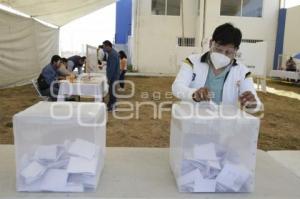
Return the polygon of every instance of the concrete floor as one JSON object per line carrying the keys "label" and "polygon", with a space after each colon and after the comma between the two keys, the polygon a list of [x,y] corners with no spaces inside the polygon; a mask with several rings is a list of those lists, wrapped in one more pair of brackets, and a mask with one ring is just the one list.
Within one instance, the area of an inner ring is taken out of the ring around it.
{"label": "concrete floor", "polygon": [[268,154],[278,162],[288,169],[293,172],[300,178],[300,151],[269,151]]}
{"label": "concrete floor", "polygon": [[241,198],[254,199],[284,199],[300,199],[300,178],[294,175],[294,173],[272,159],[268,153],[262,151],[258,151],[257,156],[256,181],[256,189],[254,193],[246,194],[188,194],[178,193],[173,176],[169,167],[168,154],[168,149],[160,148],[107,148],[107,153],[104,171],[99,184],[97,191],[93,193],[70,194],[60,193],[19,193],[15,191],[15,164],[14,147],[11,145],[0,145],[0,156],[2,159],[0,166],[0,198],[32,198],[54,198],[58,199],[67,198],[157,198],[208,198],[213,199],[218,198],[227,199]]}

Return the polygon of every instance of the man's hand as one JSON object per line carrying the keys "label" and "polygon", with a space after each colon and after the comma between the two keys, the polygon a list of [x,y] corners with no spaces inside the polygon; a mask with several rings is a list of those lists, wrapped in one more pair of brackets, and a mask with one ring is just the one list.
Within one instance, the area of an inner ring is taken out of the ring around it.
{"label": "man's hand", "polygon": [[239,95],[240,102],[242,107],[251,108],[255,108],[257,107],[257,103],[256,99],[254,95],[251,91],[248,91],[244,92],[240,97]]}
{"label": "man's hand", "polygon": [[197,102],[205,101],[209,101],[211,98],[211,96],[208,88],[204,87],[203,87],[199,89],[193,94],[193,100]]}

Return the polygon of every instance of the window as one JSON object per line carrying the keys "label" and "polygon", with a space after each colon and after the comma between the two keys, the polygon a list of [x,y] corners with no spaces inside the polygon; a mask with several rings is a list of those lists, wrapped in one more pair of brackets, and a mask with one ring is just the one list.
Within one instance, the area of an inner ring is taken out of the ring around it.
{"label": "window", "polygon": [[263,4],[262,0],[244,0],[242,1],[243,3],[242,12],[242,16],[249,17],[262,17],[262,6],[263,8],[262,2]]}
{"label": "window", "polygon": [[180,0],[152,0],[152,14],[155,15],[165,15],[176,16],[180,16]]}
{"label": "window", "polygon": [[152,0],[152,14],[155,15],[165,15],[166,1],[164,0]]}
{"label": "window", "polygon": [[262,17],[263,0],[221,0],[221,6],[220,15],[225,16],[234,16],[253,17]]}
{"label": "window", "polygon": [[195,47],[195,38],[185,38],[179,37],[177,42],[178,46],[185,47]]}
{"label": "window", "polygon": [[221,3],[221,15],[230,16],[240,16],[241,14],[241,0],[222,0]]}

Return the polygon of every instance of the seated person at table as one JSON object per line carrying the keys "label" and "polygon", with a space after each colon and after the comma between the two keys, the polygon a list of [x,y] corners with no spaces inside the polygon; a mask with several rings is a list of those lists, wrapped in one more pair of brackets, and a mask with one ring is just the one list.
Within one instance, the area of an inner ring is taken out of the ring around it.
{"label": "seated person at table", "polygon": [[38,85],[42,95],[50,97],[51,99],[55,101],[58,93],[59,88],[59,84],[54,82],[58,80],[58,70],[60,66],[61,61],[61,57],[57,55],[55,55],[51,57],[51,62],[43,68],[41,73],[39,77],[38,78]]}
{"label": "seated person at table", "polygon": [[172,86],[173,94],[180,99],[192,102],[198,102],[209,101],[211,100],[217,104],[236,105],[240,104],[243,108],[246,107],[250,111],[258,111],[261,104],[253,84],[249,69],[244,65],[240,63],[235,59],[236,53],[239,48],[242,37],[242,32],[231,24],[227,23],[216,28],[210,41],[210,50],[202,55],[197,54],[191,55],[185,59],[177,76]]}
{"label": "seated person at table", "polygon": [[82,70],[84,63],[85,65],[86,58],[84,55],[83,57],[76,55],[73,56],[68,58],[67,66],[69,71],[71,72],[75,70],[76,67],[78,71],[78,74],[81,74],[83,71]]}
{"label": "seated person at table", "polygon": [[297,71],[296,64],[292,57],[291,57],[287,60],[286,65],[286,71]]}

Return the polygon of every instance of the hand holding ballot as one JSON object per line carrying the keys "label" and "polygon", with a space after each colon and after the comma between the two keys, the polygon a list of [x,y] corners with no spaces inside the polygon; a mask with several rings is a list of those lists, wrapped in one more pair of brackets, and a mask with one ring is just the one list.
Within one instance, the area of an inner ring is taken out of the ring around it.
{"label": "hand holding ballot", "polygon": [[211,98],[210,92],[208,88],[204,87],[201,88],[197,90],[197,91],[193,93],[193,100],[197,102],[205,101],[209,101]]}
{"label": "hand holding ballot", "polygon": [[240,102],[242,107],[246,106],[246,108],[256,108],[257,104],[256,98],[255,97],[252,92],[248,91],[247,91],[243,93],[242,94],[239,98],[240,98]]}

